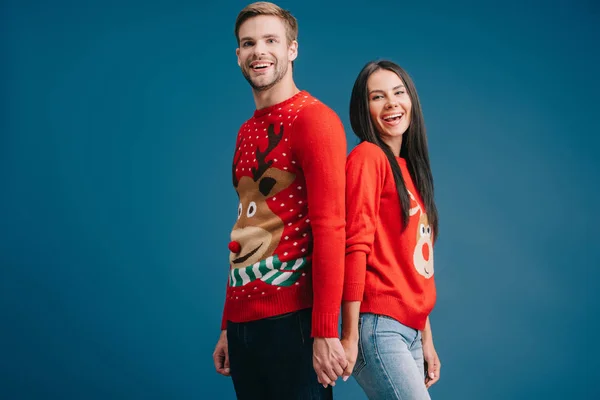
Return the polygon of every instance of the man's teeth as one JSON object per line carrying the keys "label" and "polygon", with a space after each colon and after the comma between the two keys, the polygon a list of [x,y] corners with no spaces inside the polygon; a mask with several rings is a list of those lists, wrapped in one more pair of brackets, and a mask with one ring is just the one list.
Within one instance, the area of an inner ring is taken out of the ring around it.
{"label": "man's teeth", "polygon": [[259,64],[255,64],[251,67],[255,69],[261,68],[265,68],[271,65],[268,63],[261,63]]}
{"label": "man's teeth", "polygon": [[386,121],[390,121],[395,119],[398,118],[402,117],[402,114],[393,114],[395,115],[390,115],[383,118]]}

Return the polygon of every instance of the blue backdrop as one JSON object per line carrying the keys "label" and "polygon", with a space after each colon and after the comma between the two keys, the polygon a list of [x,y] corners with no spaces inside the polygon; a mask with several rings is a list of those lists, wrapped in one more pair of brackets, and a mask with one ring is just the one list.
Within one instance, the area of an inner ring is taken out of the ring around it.
{"label": "blue backdrop", "polygon": [[[230,181],[230,164],[237,128],[254,110],[251,92],[236,63],[233,24],[245,1],[209,2],[174,0],[34,1],[3,0],[0,24],[3,61],[0,65],[2,109],[0,131],[0,398],[12,399],[235,399],[230,379],[216,375],[211,356],[219,331],[230,229],[236,217],[237,198]],[[598,225],[600,125],[598,118],[600,11],[597,1],[508,1],[484,5],[477,1],[367,2],[306,0],[278,2],[293,12],[300,24],[299,57],[295,65],[296,83],[337,110],[345,125],[350,146],[356,144],[348,119],[349,96],[355,77],[368,60],[387,57],[401,64],[414,77],[425,112],[442,231],[436,251],[438,302],[432,316],[434,339],[443,364],[440,382],[430,390],[434,399],[586,399],[600,396],[595,380],[600,349],[595,337],[599,307],[597,295],[600,261]],[[366,399],[353,379],[335,388],[338,399]]]}

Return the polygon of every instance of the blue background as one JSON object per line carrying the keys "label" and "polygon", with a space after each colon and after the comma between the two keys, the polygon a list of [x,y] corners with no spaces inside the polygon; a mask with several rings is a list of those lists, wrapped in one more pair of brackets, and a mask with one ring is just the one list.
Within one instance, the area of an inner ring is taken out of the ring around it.
{"label": "blue background", "polygon": [[[251,92],[236,63],[233,24],[245,1],[207,2],[170,0],[40,1],[3,0],[0,24],[3,61],[0,65],[2,102],[0,149],[0,397],[8,399],[234,399],[231,380],[215,374],[211,354],[219,333],[229,232],[236,216],[237,199],[230,182],[230,164],[237,128],[254,110]],[[349,94],[356,75],[367,60],[385,57],[400,63],[411,73],[419,91],[426,119],[442,232],[436,251],[436,273],[439,296],[432,318],[435,343],[442,361],[442,380],[430,390],[434,399],[586,399],[600,396],[597,331],[599,266],[599,132],[600,8],[596,1],[508,1],[483,4],[477,1],[367,2],[279,1],[300,20],[299,57],[295,65],[295,82],[336,110],[346,126],[350,147],[356,144],[348,119]],[[335,388],[338,399],[366,399],[353,379]]]}

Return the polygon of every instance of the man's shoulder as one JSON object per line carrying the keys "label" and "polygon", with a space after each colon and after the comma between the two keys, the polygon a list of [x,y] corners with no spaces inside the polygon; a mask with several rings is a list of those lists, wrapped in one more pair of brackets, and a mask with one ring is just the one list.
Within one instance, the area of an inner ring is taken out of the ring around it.
{"label": "man's shoulder", "polygon": [[246,127],[251,124],[254,119],[254,116],[253,116],[249,118],[242,123],[239,128],[239,131],[241,131]]}
{"label": "man's shoulder", "polygon": [[324,118],[330,118],[336,121],[341,121],[337,113],[330,107],[317,98],[307,93],[307,100],[306,105],[299,109],[297,120],[298,119],[302,122],[309,122],[315,119],[321,120]]}

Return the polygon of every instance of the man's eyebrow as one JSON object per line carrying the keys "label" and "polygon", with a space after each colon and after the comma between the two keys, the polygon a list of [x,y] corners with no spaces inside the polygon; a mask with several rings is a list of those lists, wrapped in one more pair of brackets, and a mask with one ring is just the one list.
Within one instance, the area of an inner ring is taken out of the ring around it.
{"label": "man's eyebrow", "polygon": [[[261,37],[266,39],[269,38],[280,38],[280,36],[276,34],[266,34]],[[255,39],[252,37],[248,37],[248,36],[240,39],[240,41],[253,40]]]}

